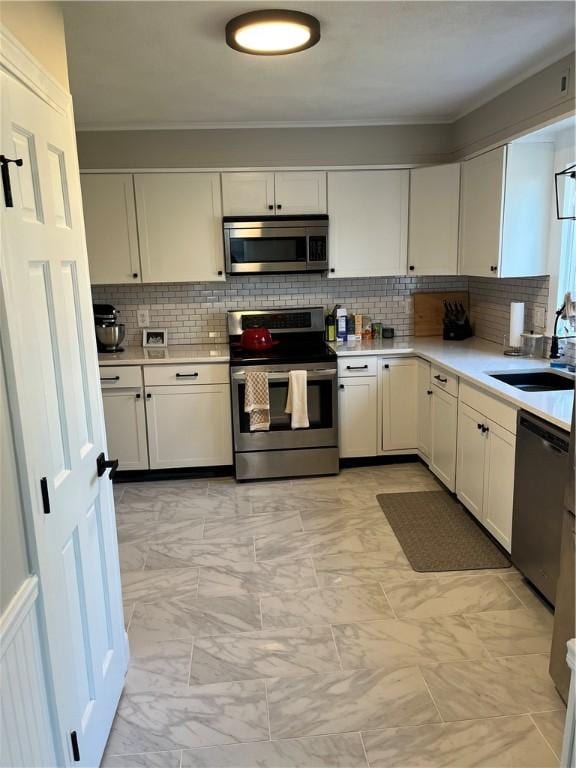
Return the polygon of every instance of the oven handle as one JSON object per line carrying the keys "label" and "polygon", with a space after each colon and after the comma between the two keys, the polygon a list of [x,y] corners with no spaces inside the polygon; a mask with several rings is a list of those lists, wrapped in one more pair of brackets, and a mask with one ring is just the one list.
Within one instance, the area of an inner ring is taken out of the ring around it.
{"label": "oven handle", "polygon": [[[308,371],[308,380],[312,380],[323,378],[335,378],[337,375],[337,369],[320,369]],[[289,371],[269,371],[268,374],[268,379],[272,381],[288,380]],[[246,377],[246,371],[243,370],[232,374],[232,378],[236,381],[245,381]]]}

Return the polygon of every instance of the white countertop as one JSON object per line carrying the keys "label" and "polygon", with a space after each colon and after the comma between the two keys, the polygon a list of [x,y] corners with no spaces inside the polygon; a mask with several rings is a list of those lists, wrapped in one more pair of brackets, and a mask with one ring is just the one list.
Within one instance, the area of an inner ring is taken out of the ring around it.
{"label": "white countertop", "polygon": [[227,344],[216,344],[211,346],[207,345],[175,345],[162,348],[126,347],[123,352],[109,353],[98,353],[99,366],[129,365],[168,364],[173,363],[180,364],[189,363],[193,364],[200,363],[229,363],[229,348]]}
{"label": "white countertop", "polygon": [[487,374],[532,369],[547,369],[550,361],[544,359],[516,358],[504,356],[501,345],[478,339],[448,342],[436,337],[412,337],[403,339],[361,342],[351,342],[331,345],[340,357],[368,355],[392,356],[413,354],[440,366],[470,383],[495,395],[515,406],[526,410],[566,430],[570,430],[574,397],[574,391],[542,392],[526,392],[492,378]]}

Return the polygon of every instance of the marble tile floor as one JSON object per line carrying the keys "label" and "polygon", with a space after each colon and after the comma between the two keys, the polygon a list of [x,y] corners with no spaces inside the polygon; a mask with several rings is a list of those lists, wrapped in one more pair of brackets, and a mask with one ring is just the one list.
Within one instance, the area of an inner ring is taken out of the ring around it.
{"label": "marble tile floor", "polygon": [[558,766],[565,709],[547,673],[552,626],[552,613],[514,569],[431,574],[414,573],[375,499],[378,493],[441,489],[432,475],[419,462],[344,470],[338,477],[241,484],[227,478],[114,485],[126,620],[132,661],[103,762],[105,768],[406,768],[416,767],[544,768]]}

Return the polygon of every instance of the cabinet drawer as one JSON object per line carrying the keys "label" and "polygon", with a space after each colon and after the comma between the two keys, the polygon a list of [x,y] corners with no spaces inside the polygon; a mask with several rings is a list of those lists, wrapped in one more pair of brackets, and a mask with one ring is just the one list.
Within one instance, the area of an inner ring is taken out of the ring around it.
{"label": "cabinet drawer", "polygon": [[451,374],[439,367],[432,365],[431,368],[431,380],[432,384],[454,396],[458,396],[458,377]]}
{"label": "cabinet drawer", "polygon": [[144,382],[146,386],[184,385],[199,384],[220,384],[229,383],[229,369],[227,364],[185,364],[183,365],[152,365],[144,366]]}
{"label": "cabinet drawer", "polygon": [[346,377],[373,376],[377,375],[377,358],[374,356],[368,356],[364,357],[348,357],[338,359],[338,374],[340,378]]}
{"label": "cabinet drawer", "polygon": [[460,401],[471,407],[478,411],[486,417],[510,432],[516,435],[516,424],[517,412],[515,408],[492,396],[464,382],[460,386]]}
{"label": "cabinet drawer", "polygon": [[101,387],[104,389],[115,388],[115,389],[141,387],[142,385],[142,374],[140,366],[100,366],[99,370]]}

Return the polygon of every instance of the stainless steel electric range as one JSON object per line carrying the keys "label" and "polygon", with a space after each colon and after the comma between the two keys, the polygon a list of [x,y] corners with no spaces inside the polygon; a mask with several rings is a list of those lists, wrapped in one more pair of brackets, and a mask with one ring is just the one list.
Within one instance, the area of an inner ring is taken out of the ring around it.
{"label": "stainless steel electric range", "polygon": [[[240,480],[337,474],[339,470],[338,427],[337,359],[335,352],[324,342],[324,311],[322,307],[298,307],[228,312],[228,317],[234,446],[236,478]],[[246,373],[249,369],[268,372],[270,407],[270,430],[263,432],[250,432],[249,414],[244,411]],[[292,430],[290,415],[285,413],[289,372],[296,369],[307,371],[307,395],[310,428]],[[266,327],[278,343],[273,349],[257,353],[244,350],[239,343],[242,331],[254,327]]]}

